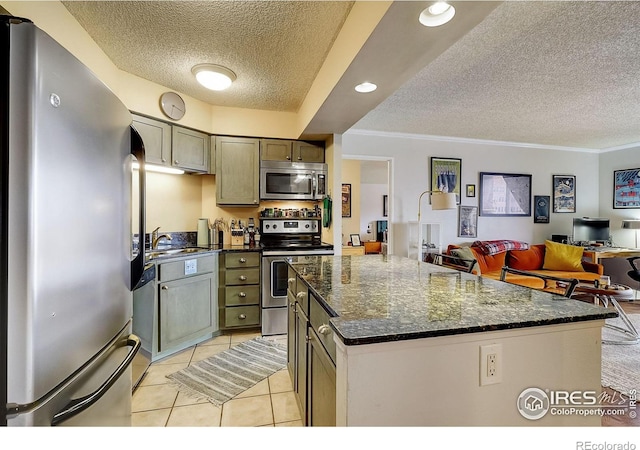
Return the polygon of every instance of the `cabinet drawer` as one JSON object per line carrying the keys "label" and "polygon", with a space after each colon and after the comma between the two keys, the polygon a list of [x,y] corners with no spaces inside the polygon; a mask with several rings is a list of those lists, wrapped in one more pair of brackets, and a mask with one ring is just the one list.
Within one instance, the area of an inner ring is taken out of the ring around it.
{"label": "cabinet drawer", "polygon": [[335,365],[336,355],[336,346],[333,338],[334,336],[334,331],[329,324],[329,318],[331,317],[314,296],[310,294],[310,311],[309,318],[312,327],[316,332],[319,339],[334,363]]}
{"label": "cabinet drawer", "polygon": [[256,267],[258,267],[260,262],[260,253],[256,252],[236,253],[232,253],[225,254],[225,267],[228,268]]}
{"label": "cabinet drawer", "polygon": [[250,305],[259,305],[260,301],[260,290],[259,286],[253,285],[247,286],[233,286],[225,288],[225,292],[224,305],[227,306]]}
{"label": "cabinet drawer", "polygon": [[250,268],[246,269],[237,269],[227,270],[223,272],[224,280],[221,280],[222,284],[227,286],[236,285],[242,285],[259,284],[260,280],[260,272],[259,268]]}
{"label": "cabinet drawer", "polygon": [[[216,268],[216,256],[212,255],[213,256],[208,256],[163,263],[158,265],[158,276],[160,281],[169,281],[182,278],[189,276],[199,275],[205,273],[213,272]],[[193,261],[195,261],[195,268],[193,262]]]}
{"label": "cabinet drawer", "polygon": [[250,306],[228,307],[224,309],[224,315],[225,327],[243,327],[255,325],[260,325],[260,309],[259,304],[255,306]]}

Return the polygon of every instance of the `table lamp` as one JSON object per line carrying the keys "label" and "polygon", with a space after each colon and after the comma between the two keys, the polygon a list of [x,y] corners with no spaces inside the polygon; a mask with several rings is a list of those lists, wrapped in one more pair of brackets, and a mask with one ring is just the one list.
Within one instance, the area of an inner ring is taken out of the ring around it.
{"label": "table lamp", "polygon": [[622,228],[625,229],[631,229],[635,230],[635,247],[633,248],[638,248],[638,231],[640,228],[640,220],[634,219],[624,219],[622,222]]}

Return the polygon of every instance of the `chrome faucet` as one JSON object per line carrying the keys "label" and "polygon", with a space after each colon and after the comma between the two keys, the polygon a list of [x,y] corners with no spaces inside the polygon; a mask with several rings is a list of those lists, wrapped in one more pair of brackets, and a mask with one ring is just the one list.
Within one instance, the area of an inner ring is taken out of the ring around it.
{"label": "chrome faucet", "polygon": [[152,231],[151,236],[151,249],[157,249],[158,244],[160,240],[164,238],[168,241],[172,239],[170,234],[165,234],[159,235],[158,231],[161,227],[157,227],[156,229]]}

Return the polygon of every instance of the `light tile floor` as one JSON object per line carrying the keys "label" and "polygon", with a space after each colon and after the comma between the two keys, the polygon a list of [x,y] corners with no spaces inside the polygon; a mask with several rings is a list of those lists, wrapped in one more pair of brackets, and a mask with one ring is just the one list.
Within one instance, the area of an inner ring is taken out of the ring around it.
{"label": "light tile floor", "polygon": [[[276,373],[218,407],[205,400],[197,400],[180,392],[170,384],[166,375],[182,369],[196,362],[228,349],[235,344],[260,336],[260,333],[237,332],[216,337],[152,364],[143,380],[133,393],[132,404],[132,426],[137,427],[226,427],[241,426],[245,427],[260,426],[302,426],[301,418],[292,389],[292,383],[286,368]],[[286,338],[276,338],[286,344]]]}

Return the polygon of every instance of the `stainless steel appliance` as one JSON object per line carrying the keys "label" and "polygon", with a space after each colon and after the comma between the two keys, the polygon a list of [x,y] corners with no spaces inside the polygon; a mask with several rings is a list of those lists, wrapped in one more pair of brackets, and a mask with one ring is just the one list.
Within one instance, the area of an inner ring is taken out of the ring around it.
{"label": "stainless steel appliance", "polygon": [[260,167],[260,198],[264,200],[321,200],[325,198],[327,186],[327,164],[321,163],[307,163],[272,161],[262,161]]}
{"label": "stainless steel appliance", "polygon": [[140,143],[131,129],[132,115],[113,93],[71,54],[28,20],[0,15],[0,51],[3,63],[0,67],[0,198],[0,395],[3,407],[0,416],[0,426],[44,426],[53,425],[126,426],[131,424],[131,363],[140,345],[139,339],[131,333],[133,273],[143,273],[144,251],[134,257],[131,237],[132,143]]}
{"label": "stainless steel appliance", "polygon": [[266,336],[271,335],[287,334],[287,303],[288,261],[297,261],[317,255],[330,255],[334,254],[333,245],[321,242],[321,219],[281,217],[282,218],[260,218],[260,226],[262,254],[262,274],[261,278],[262,292],[261,308],[262,320],[262,334]]}
{"label": "stainless steel appliance", "polygon": [[[146,264],[141,278],[133,289],[133,315],[135,318],[134,327],[136,334],[142,342],[152,340],[154,315],[149,313],[155,303],[156,295],[156,265],[153,263]],[[147,370],[151,363],[151,354],[141,346],[132,363],[132,369],[133,391],[138,386],[146,374]],[[139,332],[147,333],[146,337]]]}

